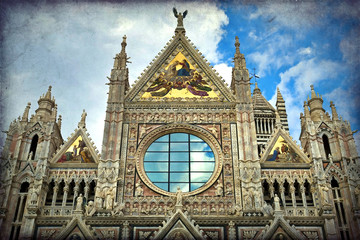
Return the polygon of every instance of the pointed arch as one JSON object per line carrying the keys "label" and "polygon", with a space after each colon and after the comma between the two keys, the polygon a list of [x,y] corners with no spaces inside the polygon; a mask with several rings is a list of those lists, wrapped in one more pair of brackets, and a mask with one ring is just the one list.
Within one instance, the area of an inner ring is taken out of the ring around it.
{"label": "pointed arch", "polygon": [[39,138],[38,134],[36,134],[32,137],[29,153],[28,152],[29,156],[31,153],[31,160],[34,160],[35,159],[36,151],[38,146]]}
{"label": "pointed arch", "polygon": [[325,153],[326,160],[327,159],[329,159],[329,153],[331,156],[331,149],[329,139],[327,135],[325,134],[322,135],[322,140]]}

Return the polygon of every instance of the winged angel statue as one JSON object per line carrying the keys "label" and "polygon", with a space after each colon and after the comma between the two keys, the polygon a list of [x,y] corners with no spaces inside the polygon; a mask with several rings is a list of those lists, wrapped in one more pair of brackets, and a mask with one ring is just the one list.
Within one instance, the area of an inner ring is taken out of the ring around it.
{"label": "winged angel statue", "polygon": [[187,10],[182,13],[180,12],[179,14],[176,9],[177,8],[173,8],[173,11],[174,15],[177,19],[178,25],[177,27],[183,27],[183,20],[186,16],[188,12]]}

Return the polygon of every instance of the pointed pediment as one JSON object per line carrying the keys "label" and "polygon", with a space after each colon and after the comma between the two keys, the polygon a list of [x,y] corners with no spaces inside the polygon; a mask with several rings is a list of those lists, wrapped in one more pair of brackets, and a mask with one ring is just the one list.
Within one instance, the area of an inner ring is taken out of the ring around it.
{"label": "pointed pediment", "polygon": [[177,33],[170,42],[140,77],[134,86],[126,96],[127,101],[133,102],[140,101],[170,101],[179,99],[193,101],[212,101],[231,102],[235,101],[234,97],[229,88],[224,83],[220,76],[214,71],[210,65],[199,52],[190,42],[184,34]]}
{"label": "pointed pediment", "polygon": [[295,142],[294,142],[286,131],[280,128],[278,128],[272,135],[265,150],[262,155],[260,162],[273,163],[310,163],[310,159],[309,159]]}
{"label": "pointed pediment", "polygon": [[184,214],[181,210],[177,210],[170,218],[167,222],[163,222],[163,226],[158,229],[160,230],[156,232],[153,239],[178,239],[176,238],[183,239],[206,239],[206,235],[203,231],[199,229],[199,226],[194,224],[194,221],[191,221],[190,216]]}
{"label": "pointed pediment", "polygon": [[296,230],[294,226],[290,226],[290,224],[281,216],[275,216],[275,218],[272,222],[270,226],[263,232],[261,239],[281,239],[281,234],[284,239],[306,239],[306,237],[297,230]]}
{"label": "pointed pediment", "polygon": [[56,153],[50,162],[53,163],[61,163],[74,164],[78,163],[84,164],[99,163],[99,156],[95,146],[92,142],[88,136],[90,135],[86,132],[86,128],[78,128],[68,139],[68,141],[63,145],[61,147]]}
{"label": "pointed pediment", "polygon": [[77,239],[88,240],[95,239],[93,231],[89,228],[82,219],[81,217],[74,217],[61,231],[56,237],[55,239]]}

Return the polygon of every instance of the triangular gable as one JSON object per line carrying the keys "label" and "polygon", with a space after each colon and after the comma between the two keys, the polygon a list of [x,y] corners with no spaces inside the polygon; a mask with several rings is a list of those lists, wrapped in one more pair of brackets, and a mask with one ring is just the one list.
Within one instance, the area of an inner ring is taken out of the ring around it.
{"label": "triangular gable", "polygon": [[77,239],[84,239],[89,240],[96,239],[94,235],[90,229],[90,227],[85,224],[81,217],[76,216],[66,225],[56,237],[55,239],[57,240],[64,239],[76,239],[74,238],[70,238],[74,235],[76,235]]}
{"label": "triangular gable", "polygon": [[322,123],[319,123],[317,128],[316,128],[318,133],[323,131],[327,131],[331,133],[332,135],[333,133],[332,128],[327,124],[324,122],[320,122]]}
{"label": "triangular gable", "polygon": [[229,88],[225,85],[223,81],[199,52],[182,33],[178,33],[158,56],[140,77],[134,86],[126,96],[127,101],[141,101],[170,99],[174,98],[179,99],[179,98],[191,101],[195,99],[198,101],[218,101],[233,102],[235,99]]}
{"label": "triangular gable", "polygon": [[[262,235],[261,239],[273,239],[273,237],[280,233],[285,233],[282,235],[287,235],[292,239],[296,239],[300,240],[305,239],[307,238],[292,226],[284,219],[282,215],[275,215],[275,217],[271,224]],[[274,238],[277,239],[279,238]]]}
{"label": "triangular gable", "polygon": [[338,179],[342,180],[344,179],[344,175],[342,170],[341,169],[337,164],[338,163],[331,162],[325,167],[324,172],[325,176],[327,176],[328,181],[332,181],[331,180],[334,175],[338,177]]}
{"label": "triangular gable", "polygon": [[280,128],[278,128],[273,134],[268,144],[266,149],[261,157],[260,163],[261,162],[287,163],[310,163],[310,160],[299,147],[293,141],[287,132]]}
{"label": "triangular gable", "polygon": [[84,164],[89,163],[99,163],[99,157],[98,152],[96,148],[89,138],[85,128],[78,128],[68,139],[68,140],[56,153],[50,162],[53,163],[80,163]]}
{"label": "triangular gable", "polygon": [[191,221],[190,216],[189,217],[186,213],[186,216],[179,208],[162,227],[160,227],[159,231],[155,232],[154,240],[159,239],[174,239],[177,237],[183,237],[180,239],[206,239],[206,237],[205,233],[201,230],[200,230],[198,225],[194,226],[194,221]]}

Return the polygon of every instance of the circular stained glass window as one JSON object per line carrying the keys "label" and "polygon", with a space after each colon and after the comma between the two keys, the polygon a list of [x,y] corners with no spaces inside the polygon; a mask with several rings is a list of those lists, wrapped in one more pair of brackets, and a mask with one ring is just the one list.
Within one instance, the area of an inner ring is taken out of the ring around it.
{"label": "circular stained glass window", "polygon": [[148,178],[152,181],[153,184],[162,189],[169,192],[176,192],[178,186],[181,188],[182,192],[191,192],[201,187],[210,179],[215,167],[215,159],[213,151],[207,143],[199,137],[185,133],[172,133],[162,136],[153,142],[146,151],[144,159],[144,169]]}

